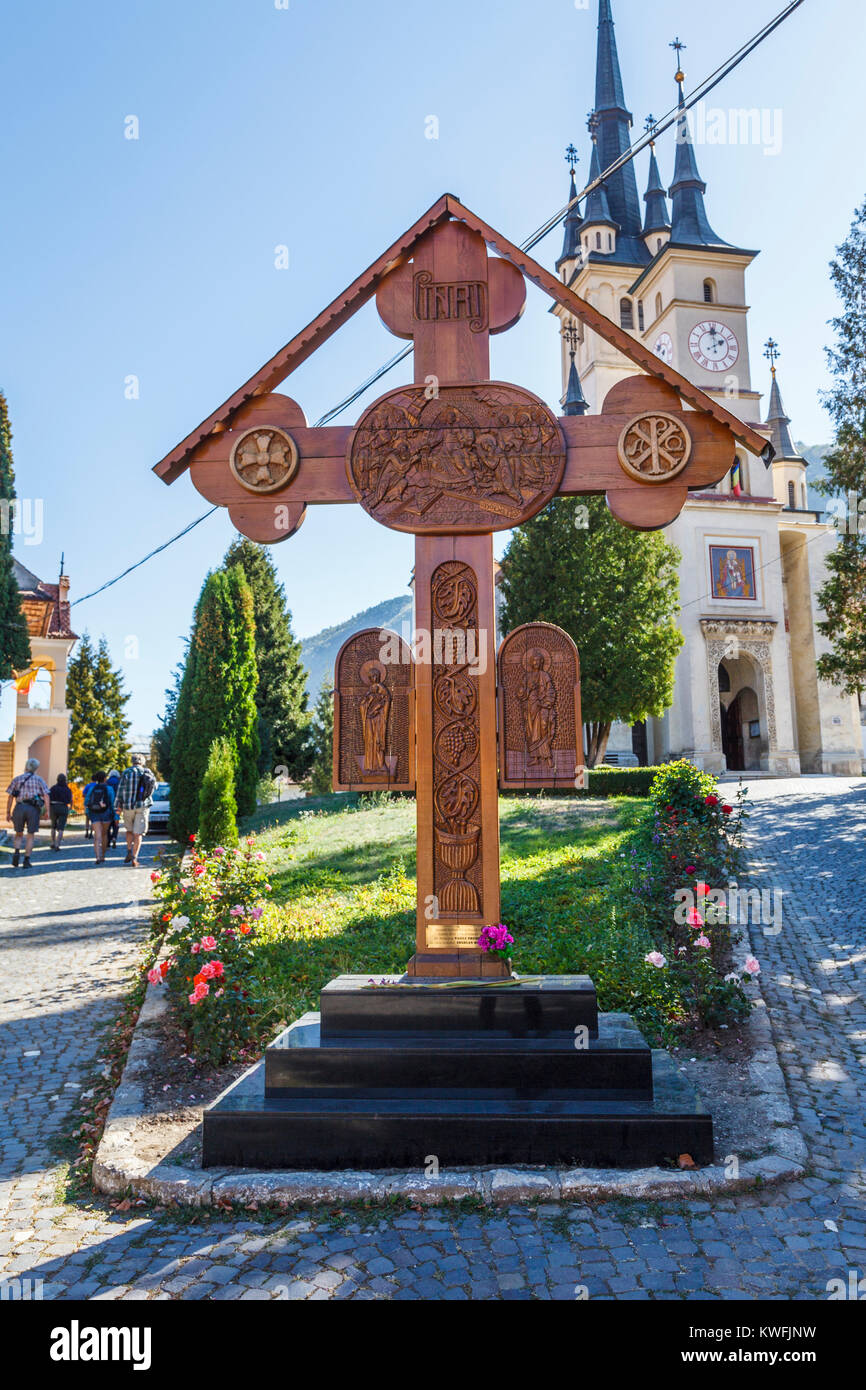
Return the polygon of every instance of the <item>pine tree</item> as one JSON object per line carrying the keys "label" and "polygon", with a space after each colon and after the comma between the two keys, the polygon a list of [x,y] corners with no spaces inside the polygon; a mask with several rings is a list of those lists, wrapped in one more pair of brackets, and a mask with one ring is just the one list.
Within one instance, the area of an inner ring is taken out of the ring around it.
{"label": "pine tree", "polygon": [[12,437],[7,404],[4,394],[0,391],[0,680],[7,680],[16,672],[28,667],[31,657],[28,630],[21,606],[20,593],[14,575],[12,559],[12,535],[14,516],[15,485],[11,441]]}
{"label": "pine tree", "polygon": [[177,704],[175,733],[171,751],[172,772],[170,830],[175,839],[186,840],[198,827],[200,793],[213,740],[224,737],[232,750],[237,815],[246,816],[254,810],[259,751],[255,697],[257,680],[253,602],[250,588],[239,565],[209,574],[199,599],[187,659]]}
{"label": "pine tree", "polygon": [[275,567],[267,548],[239,536],[229,548],[224,559],[224,566],[241,565],[252,591],[255,617],[255,642],[258,677],[256,703],[260,718],[260,773],[273,776],[275,766],[284,765],[294,779],[300,780],[308,770],[312,755],[308,740],[310,718],[307,696],[307,673],[302,663],[300,642],[293,635],[284,587],[279,581]]}
{"label": "pine tree", "polygon": [[818,597],[825,616],[816,626],[831,643],[831,649],[817,660],[818,677],[840,687],[845,693],[859,695],[866,691],[866,201],[857,212],[847,239],[838,249],[836,258],[831,264],[831,278],[842,303],[842,313],[831,322],[836,334],[836,345],[827,352],[835,387],[823,397],[836,425],[835,445],[824,460],[825,478],[819,486],[825,494],[842,493],[848,503],[848,517],[838,546],[826,559],[829,576]]}
{"label": "pine tree", "polygon": [[229,847],[237,845],[238,839],[234,777],[234,762],[231,746],[225,738],[217,738],[212,743],[200,793],[199,828],[199,841],[204,849],[211,849],[219,845]]}
{"label": "pine tree", "polygon": [[320,796],[330,795],[333,788],[333,743],[334,721],[333,684],[327,680],[322,686],[314,708],[310,731],[313,759],[310,775],[310,788],[313,795]]}
{"label": "pine tree", "polygon": [[130,696],[124,692],[119,674],[112,668],[107,641],[103,637],[95,650],[89,634],[85,632],[69,665],[67,680],[67,703],[71,714],[68,765],[69,777],[88,782],[97,771],[123,768],[128,760],[129,748],[127,737],[129,725],[123,714]]}
{"label": "pine tree", "polygon": [[592,497],[580,503],[570,498],[556,498],[542,513],[514,532],[502,564],[503,626],[504,632],[531,621],[548,621],[561,627],[574,639],[580,654],[582,715],[587,727],[587,765],[594,766],[603,759],[613,720],[632,724],[650,716],[659,716],[672,704],[675,658],[684,641],[676,625],[679,591],[677,569],[680,553],[659,533],[636,533],[613,519],[603,498]]}

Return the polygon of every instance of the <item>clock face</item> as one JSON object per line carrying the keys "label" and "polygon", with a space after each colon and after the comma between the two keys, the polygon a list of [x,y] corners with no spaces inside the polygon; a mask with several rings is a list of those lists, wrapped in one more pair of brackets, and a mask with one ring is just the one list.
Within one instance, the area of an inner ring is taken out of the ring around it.
{"label": "clock face", "polygon": [[739,346],[736,336],[726,325],[716,321],[705,321],[696,325],[690,334],[689,347],[691,355],[698,365],[706,370],[717,372],[728,370],[735,364],[739,356]]}
{"label": "clock face", "polygon": [[664,332],[657,339],[653,349],[654,353],[663,361],[669,365],[673,363],[673,351],[674,347],[672,338],[669,333]]}

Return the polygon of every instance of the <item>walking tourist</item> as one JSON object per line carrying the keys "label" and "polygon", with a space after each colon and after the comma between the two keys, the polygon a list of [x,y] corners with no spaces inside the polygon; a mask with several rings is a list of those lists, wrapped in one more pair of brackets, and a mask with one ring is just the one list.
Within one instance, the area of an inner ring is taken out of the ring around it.
{"label": "walking tourist", "polygon": [[[108,847],[112,848],[116,846],[119,832],[119,812],[115,799],[114,816],[109,828],[108,839]],[[107,780],[107,784],[113,788],[116,798],[120,780],[120,773],[116,770],[112,770],[108,775]]]}
{"label": "walking tourist", "polygon": [[85,810],[85,839],[92,838],[92,827],[89,812],[87,809],[89,797],[92,790],[95,785],[95,781],[91,780],[83,787],[83,799]]}
{"label": "walking tourist", "polygon": [[62,840],[73,798],[66,774],[59,773],[55,784],[50,788],[49,799],[51,834],[51,850],[60,852],[62,844]]}
{"label": "walking tourist", "polygon": [[109,827],[114,818],[115,796],[113,788],[108,785],[106,772],[102,771],[97,773],[86,803],[86,809],[93,828],[93,839],[96,864],[105,863]]}
{"label": "walking tourist", "polygon": [[125,863],[137,867],[142,838],[147,833],[153,792],[156,786],[156,778],[147,766],[145,756],[133,753],[130,766],[122,774],[117,796],[117,808],[122,812],[126,834],[127,850]]}
{"label": "walking tourist", "polygon": [[48,785],[37,774],[39,759],[31,758],[26,761],[24,772],[15,777],[7,789],[7,820],[11,817],[14,833],[12,867],[18,868],[22,844],[24,849],[23,869],[31,868],[31,856],[35,834],[39,828],[40,820],[47,817],[50,795]]}

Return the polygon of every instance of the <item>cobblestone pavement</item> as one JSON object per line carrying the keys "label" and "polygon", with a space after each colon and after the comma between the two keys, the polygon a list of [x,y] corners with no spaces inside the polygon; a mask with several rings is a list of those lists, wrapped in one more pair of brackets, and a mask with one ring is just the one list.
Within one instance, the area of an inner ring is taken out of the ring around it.
{"label": "cobblestone pavement", "polygon": [[601,1203],[474,1212],[436,1210],[387,1216],[348,1209],[341,1218],[301,1212],[274,1222],[139,1213],[134,1219],[101,1208],[59,1206],[50,1139],[64,1128],[71,1101],[95,1054],[94,1026],[112,1013],[140,931],[129,899],[146,888],[146,875],[118,867],[84,871],[80,839],[61,863],[51,863],[25,880],[0,867],[2,975],[3,1118],[0,1179],[0,1277],[42,1279],[44,1297],[114,1299],[520,1299],[827,1298],[829,1280],[866,1276],[866,1118],[861,1098],[866,1070],[866,933],[859,908],[866,886],[866,783],[809,779],[795,783],[758,783],[750,833],[755,871],[749,882],[785,893],[782,931],[754,941],[764,966],[763,985],[797,1118],[811,1150],[811,1169],[803,1180],[782,1189],[685,1204]]}

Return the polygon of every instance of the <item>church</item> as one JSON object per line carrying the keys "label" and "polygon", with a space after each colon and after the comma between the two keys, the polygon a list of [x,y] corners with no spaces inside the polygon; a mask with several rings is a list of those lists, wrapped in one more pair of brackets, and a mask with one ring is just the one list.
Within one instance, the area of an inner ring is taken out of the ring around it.
{"label": "church", "polygon": [[[570,205],[557,272],[561,280],[744,421],[768,435],[777,453],[771,468],[742,451],[725,481],[711,491],[692,493],[679,519],[664,532],[681,553],[679,623],[685,640],[676,665],[674,702],[664,716],[633,728],[614,724],[606,760],[650,765],[685,756],[710,773],[756,771],[789,776],[811,773],[858,776],[863,769],[864,741],[857,701],[817,678],[816,659],[827,646],[816,625],[822,616],[816,598],[826,578],[825,558],[837,543],[836,531],[809,502],[805,462],[794,447],[776,370],[777,344],[767,343],[772,382],[765,421],[750,369],[746,273],[757,252],[723,240],[711,224],[684,99],[685,73],[676,71],[679,110],[672,184],[666,190],[653,141],[646,190],[640,198],[634,160],[627,161],[579,205],[574,174],[577,151],[570,145]],[[592,145],[589,186],[630,147],[632,116],[627,105],[617,49],[611,0],[599,0],[595,107],[588,123]],[[610,388],[635,370],[628,360],[557,305],[562,335],[563,406],[566,414],[598,413]]]}

